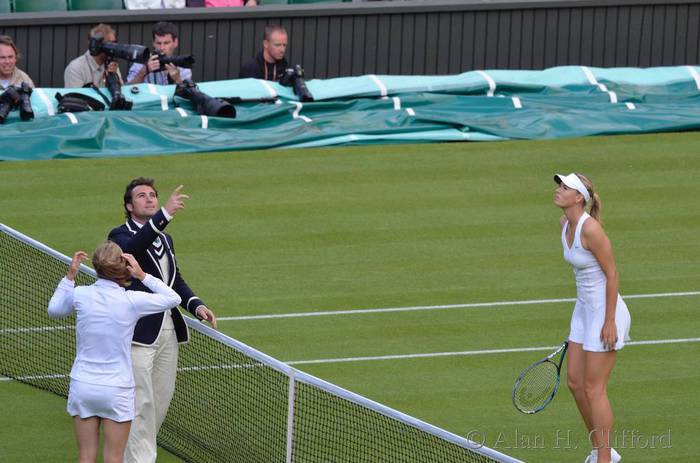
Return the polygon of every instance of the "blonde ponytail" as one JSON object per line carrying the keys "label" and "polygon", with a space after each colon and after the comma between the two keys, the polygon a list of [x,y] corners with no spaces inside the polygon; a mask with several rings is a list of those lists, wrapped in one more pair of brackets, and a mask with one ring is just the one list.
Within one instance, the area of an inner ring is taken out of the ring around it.
{"label": "blonde ponytail", "polygon": [[602,224],[601,207],[601,202],[600,197],[597,193],[592,183],[585,175],[578,173],[576,174],[582,182],[588,191],[591,197],[590,203],[590,208],[589,212],[592,217]]}

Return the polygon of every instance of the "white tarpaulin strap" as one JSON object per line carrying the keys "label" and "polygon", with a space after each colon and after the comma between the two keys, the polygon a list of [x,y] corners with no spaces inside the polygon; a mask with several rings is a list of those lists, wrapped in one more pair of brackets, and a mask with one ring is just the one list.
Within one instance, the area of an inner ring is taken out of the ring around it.
{"label": "white tarpaulin strap", "polygon": [[293,115],[293,119],[300,119],[308,123],[312,121],[311,119],[303,115],[300,115],[300,111],[301,111],[303,107],[302,103],[298,102],[290,102],[296,106],[295,112],[294,110]]}
{"label": "white tarpaulin strap", "polygon": [[700,76],[694,66],[686,66],[686,67],[691,75],[695,81],[697,89],[700,90]]}
{"label": "white tarpaulin strap", "polygon": [[375,75],[371,74],[367,76],[369,76],[377,86],[379,88],[380,94],[382,97],[386,97],[388,93],[387,89],[383,82]]}
{"label": "white tarpaulin strap", "polygon": [[208,127],[208,117],[205,115],[200,115],[202,123],[201,125],[202,129],[207,129]]}
{"label": "white tarpaulin strap", "polygon": [[39,88],[35,88],[34,90],[39,96],[42,101],[45,105],[47,109],[48,115],[52,116],[55,115],[55,111],[53,105],[51,101],[46,94],[43,89]]}
{"label": "white tarpaulin strap", "polygon": [[278,96],[276,92],[268,82],[269,81],[263,80],[259,80],[265,89],[269,94],[271,98],[277,98],[277,96]]}
{"label": "white tarpaulin strap", "polygon": [[159,96],[161,101],[161,108],[164,112],[165,111],[169,109],[168,105],[167,98],[166,96],[159,93],[157,87],[153,84],[148,83],[147,86],[149,93],[150,93],[155,96]]}
{"label": "white tarpaulin strap", "polygon": [[70,121],[74,125],[78,123],[78,119],[77,118],[73,113],[69,112],[64,112],[66,113],[63,113]]}
{"label": "white tarpaulin strap", "polygon": [[609,94],[610,102],[614,104],[619,102],[616,93],[607,89],[607,87],[603,84],[598,82],[592,71],[586,66],[580,66],[586,76],[590,84],[596,86],[600,91]]}
{"label": "white tarpaulin strap", "polygon": [[480,70],[475,72],[479,73],[487,82],[490,89],[486,92],[488,97],[493,97],[496,89],[496,84],[493,78],[486,73],[486,72]]}

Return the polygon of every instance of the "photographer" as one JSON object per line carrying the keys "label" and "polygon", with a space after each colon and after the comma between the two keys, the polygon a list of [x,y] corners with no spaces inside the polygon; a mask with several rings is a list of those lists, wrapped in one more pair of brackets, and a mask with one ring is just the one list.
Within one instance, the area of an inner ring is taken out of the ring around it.
{"label": "photographer", "polygon": [[[82,87],[92,84],[98,87],[106,87],[106,73],[115,73],[120,83],[123,82],[121,76],[118,65],[115,61],[108,62],[108,57],[106,53],[98,53],[93,57],[89,50],[82,55],[71,61],[66,68],[64,74],[65,88]],[[100,24],[90,30],[89,39],[102,39],[104,43],[111,43],[116,41],[116,32],[108,25],[104,24]]]}
{"label": "photographer", "polygon": [[26,73],[16,67],[17,60],[21,57],[11,37],[4,35],[0,35],[0,90],[6,89],[10,86],[21,86],[22,83],[26,83],[30,88],[34,88],[34,83]]}
{"label": "photographer", "polygon": [[145,64],[135,63],[131,65],[128,75],[127,80],[129,84],[135,84],[144,82],[158,85],[179,84],[188,79],[192,79],[192,74],[191,69],[179,67],[172,63],[167,63],[161,66],[161,56],[168,57],[172,57],[179,44],[177,29],[175,25],[169,22],[158,22],[152,27],[153,45],[153,52],[148,60]]}
{"label": "photographer", "polygon": [[239,78],[254,78],[272,81],[278,81],[280,77],[288,66],[285,56],[288,43],[288,36],[284,27],[277,25],[267,25],[264,31],[263,50],[252,59],[243,65],[240,70]]}

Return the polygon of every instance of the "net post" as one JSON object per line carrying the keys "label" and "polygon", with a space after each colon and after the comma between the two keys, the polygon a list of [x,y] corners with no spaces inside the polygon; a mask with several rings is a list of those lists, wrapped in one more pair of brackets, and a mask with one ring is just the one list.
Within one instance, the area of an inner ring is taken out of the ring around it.
{"label": "net post", "polygon": [[286,463],[291,463],[292,461],[293,437],[294,427],[295,393],[295,368],[290,368],[288,375],[289,376],[288,397],[287,429],[286,446]]}

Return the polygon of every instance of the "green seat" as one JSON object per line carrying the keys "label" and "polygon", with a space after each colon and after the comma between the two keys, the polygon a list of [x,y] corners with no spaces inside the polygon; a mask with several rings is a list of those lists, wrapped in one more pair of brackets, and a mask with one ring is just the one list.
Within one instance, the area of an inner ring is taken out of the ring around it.
{"label": "green seat", "polygon": [[67,0],[14,0],[15,6],[15,12],[29,12],[52,11],[67,11]]}
{"label": "green seat", "polygon": [[123,5],[122,0],[69,0],[69,10],[106,10],[123,9]]}
{"label": "green seat", "polygon": [[289,2],[286,0],[262,0],[258,3],[263,6],[268,5],[285,5]]}
{"label": "green seat", "polygon": [[0,0],[0,14],[5,13],[10,13],[12,10],[11,0]]}

